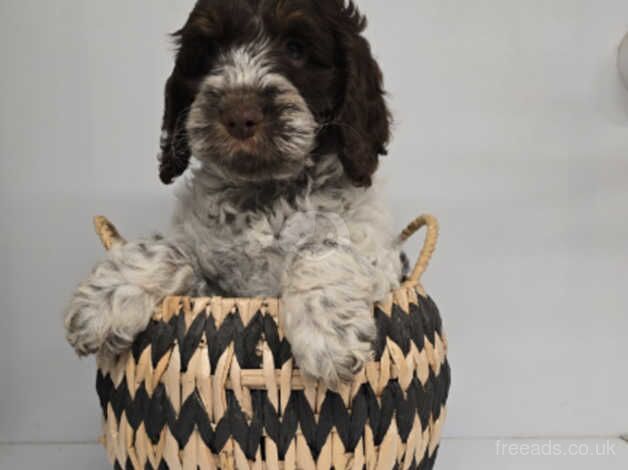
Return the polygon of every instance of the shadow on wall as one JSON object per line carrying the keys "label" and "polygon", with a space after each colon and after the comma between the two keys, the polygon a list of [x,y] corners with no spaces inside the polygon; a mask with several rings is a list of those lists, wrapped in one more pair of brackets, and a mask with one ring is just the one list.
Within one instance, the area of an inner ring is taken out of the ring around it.
{"label": "shadow on wall", "polygon": [[626,118],[628,118],[628,34],[627,32],[618,48],[617,66],[619,74],[620,96],[620,102]]}

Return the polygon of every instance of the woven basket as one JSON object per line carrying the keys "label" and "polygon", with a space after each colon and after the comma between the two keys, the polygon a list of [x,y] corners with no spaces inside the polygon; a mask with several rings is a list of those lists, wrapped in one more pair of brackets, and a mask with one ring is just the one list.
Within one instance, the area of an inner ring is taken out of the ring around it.
{"label": "woven basket", "polygon": [[[278,323],[278,299],[167,298],[145,332],[138,337],[131,350],[107,369],[101,363],[96,384],[104,416],[103,444],[115,469],[286,469],[431,469],[436,458],[450,382],[450,371],[446,357],[447,345],[438,310],[421,286],[420,279],[435,248],[438,231],[437,220],[430,216],[421,216],[400,235],[403,242],[422,226],[428,226],[425,246],[409,279],[373,309],[378,331],[375,359],[338,393],[326,390],[322,385],[303,379],[293,361],[290,348]],[[96,218],[97,230],[106,247],[122,240],[107,219]]]}

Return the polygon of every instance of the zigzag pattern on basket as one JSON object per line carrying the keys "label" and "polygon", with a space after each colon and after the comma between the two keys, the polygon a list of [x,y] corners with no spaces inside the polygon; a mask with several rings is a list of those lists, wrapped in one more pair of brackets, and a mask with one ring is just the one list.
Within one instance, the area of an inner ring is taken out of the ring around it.
{"label": "zigzag pattern on basket", "polygon": [[446,344],[437,307],[420,286],[400,288],[374,310],[379,333],[375,359],[341,393],[333,393],[303,378],[293,364],[289,345],[278,326],[278,300],[203,299],[169,298],[148,328],[136,341],[131,351],[109,370],[101,363],[97,387],[105,419],[104,442],[115,468],[142,469],[363,469],[431,469],[437,452],[450,382],[450,371],[446,356]]}

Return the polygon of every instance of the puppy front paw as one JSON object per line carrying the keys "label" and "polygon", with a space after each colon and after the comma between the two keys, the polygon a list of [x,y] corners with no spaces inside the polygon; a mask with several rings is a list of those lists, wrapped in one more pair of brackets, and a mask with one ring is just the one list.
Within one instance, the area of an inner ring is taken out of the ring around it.
{"label": "puppy front paw", "polygon": [[308,295],[284,298],[282,307],[286,313],[286,334],[292,346],[292,351],[297,365],[303,374],[310,378],[322,381],[329,389],[337,391],[342,384],[351,383],[354,377],[373,356],[373,347],[377,333],[370,305],[362,301],[349,301],[337,306],[326,303],[325,292],[313,292]]}
{"label": "puppy front paw", "polygon": [[342,337],[337,335],[326,335],[320,332],[308,334],[300,341],[294,342],[293,353],[295,360],[302,373],[309,378],[322,381],[330,390],[337,391],[341,385],[351,383],[354,377],[373,356],[372,342],[370,337],[362,340],[355,334],[348,334]]}
{"label": "puppy front paw", "polygon": [[65,314],[65,319],[66,339],[79,356],[84,356],[98,352],[104,343],[110,330],[109,322],[107,317],[84,293],[84,285],[75,294]]}
{"label": "puppy front paw", "polygon": [[101,266],[84,282],[79,287],[75,293],[65,314],[66,339],[79,356],[99,353],[108,356],[115,356],[127,350],[132,344],[136,336],[147,327],[157,302],[155,298],[139,287],[125,282],[105,267]]}

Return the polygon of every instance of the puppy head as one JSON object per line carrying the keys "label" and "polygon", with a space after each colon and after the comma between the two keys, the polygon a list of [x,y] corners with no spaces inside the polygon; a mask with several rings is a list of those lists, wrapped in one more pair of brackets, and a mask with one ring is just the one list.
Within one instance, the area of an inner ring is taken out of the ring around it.
{"label": "puppy head", "polygon": [[347,176],[358,186],[368,186],[389,140],[390,120],[382,88],[382,74],[371,53],[368,43],[361,35],[367,23],[350,0],[331,0],[199,0],[185,25],[175,36],[179,46],[174,70],[166,85],[165,111],[162,132],[160,177],[168,184],[187,169],[191,153],[205,165],[211,165],[233,180],[257,182],[289,179],[298,175],[322,153],[336,153],[341,160]]}

